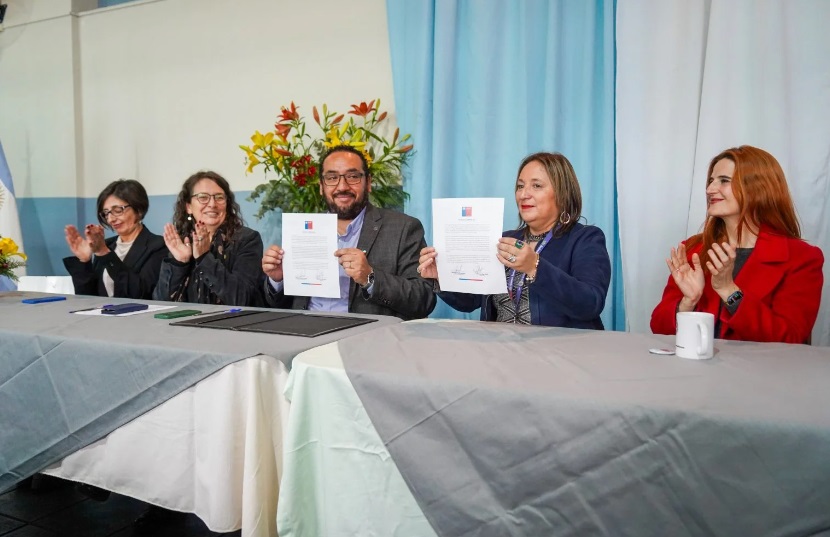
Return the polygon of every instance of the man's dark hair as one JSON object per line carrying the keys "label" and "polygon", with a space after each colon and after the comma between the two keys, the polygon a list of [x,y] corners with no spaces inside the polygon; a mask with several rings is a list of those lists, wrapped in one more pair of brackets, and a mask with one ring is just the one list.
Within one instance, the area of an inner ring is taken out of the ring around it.
{"label": "man's dark hair", "polygon": [[332,154],[338,152],[346,152],[354,154],[358,156],[362,162],[363,172],[367,179],[370,177],[368,163],[365,156],[362,151],[359,150],[352,146],[346,145],[339,145],[331,148],[323,154],[319,162],[319,170],[320,176],[322,179],[323,169],[323,165],[326,159]]}

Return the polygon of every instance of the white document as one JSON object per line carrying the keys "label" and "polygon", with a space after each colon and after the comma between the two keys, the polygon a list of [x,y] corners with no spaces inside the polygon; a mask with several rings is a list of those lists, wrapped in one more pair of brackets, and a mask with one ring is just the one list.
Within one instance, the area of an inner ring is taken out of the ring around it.
{"label": "white document", "polygon": [[283,279],[285,295],[340,298],[339,277],[339,264],[334,252],[338,249],[337,232],[337,218],[336,214],[298,213],[284,213],[282,217],[282,247],[285,252],[283,260]]}
{"label": "white document", "polygon": [[433,228],[434,244],[437,254],[436,259],[441,290],[477,294],[498,294],[507,292],[505,268],[497,259],[497,244],[502,235],[504,200],[500,198],[447,198],[433,200]]}

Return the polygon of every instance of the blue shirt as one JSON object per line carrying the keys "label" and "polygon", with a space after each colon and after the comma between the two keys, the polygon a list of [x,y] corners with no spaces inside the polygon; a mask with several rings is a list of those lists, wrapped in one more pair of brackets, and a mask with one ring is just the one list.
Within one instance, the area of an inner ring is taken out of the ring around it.
{"label": "blue shirt", "polygon": [[[309,304],[309,310],[316,311],[343,312],[348,312],[349,302],[349,291],[351,278],[346,273],[342,265],[339,265],[339,278],[340,298],[311,297]],[[365,207],[347,227],[345,235],[338,235],[338,248],[356,248],[361,233],[365,215]],[[270,280],[271,285],[275,291],[280,292],[283,290],[283,283]],[[371,286],[367,291],[371,294]]]}

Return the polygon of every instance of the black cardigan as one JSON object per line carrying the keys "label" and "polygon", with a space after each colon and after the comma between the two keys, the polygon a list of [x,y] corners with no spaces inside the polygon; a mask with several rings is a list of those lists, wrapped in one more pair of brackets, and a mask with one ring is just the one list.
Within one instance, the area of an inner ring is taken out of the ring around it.
{"label": "black cardigan", "polygon": [[74,256],[64,258],[63,262],[72,279],[76,295],[107,296],[103,275],[106,269],[114,282],[114,296],[120,298],[151,299],[155,287],[158,281],[161,263],[168,251],[162,237],[151,232],[144,226],[122,262],[114,251],[118,236],[110,237],[104,241],[111,252],[103,256],[93,256],[91,261],[84,263]]}
{"label": "black cardigan", "polygon": [[170,255],[163,260],[158,284],[154,292],[153,299],[165,301],[231,305],[238,306],[263,306],[261,287],[262,278],[261,261],[263,254],[263,244],[260,234],[256,231],[246,227],[240,227],[235,233],[232,240],[226,243],[221,229],[215,235],[210,250],[198,259],[192,259],[187,263],[180,263]]}

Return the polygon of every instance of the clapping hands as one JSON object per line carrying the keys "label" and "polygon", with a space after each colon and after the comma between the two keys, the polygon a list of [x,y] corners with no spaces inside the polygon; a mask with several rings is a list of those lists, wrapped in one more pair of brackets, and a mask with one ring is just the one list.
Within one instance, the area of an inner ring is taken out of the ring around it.
{"label": "clapping hands", "polygon": [[102,226],[94,224],[90,224],[85,227],[83,236],[74,225],[69,225],[65,226],[65,239],[71,251],[80,261],[85,263],[89,261],[93,254],[100,256],[105,255],[110,251],[105,242],[104,237],[104,230]]}
{"label": "clapping hands", "polygon": [[705,279],[698,254],[696,253],[692,255],[692,263],[690,264],[687,259],[685,244],[681,243],[676,248],[672,248],[670,258],[665,260],[675,283],[682,293],[683,297],[680,304],[679,311],[692,311],[702,296],[705,284]]}
{"label": "clapping hands", "polygon": [[187,263],[192,259],[197,259],[209,251],[210,249],[212,237],[205,224],[201,222],[197,222],[194,230],[189,236],[181,237],[175,227],[169,223],[165,224],[164,228],[163,237],[166,245],[172,256],[178,261],[182,263]]}

